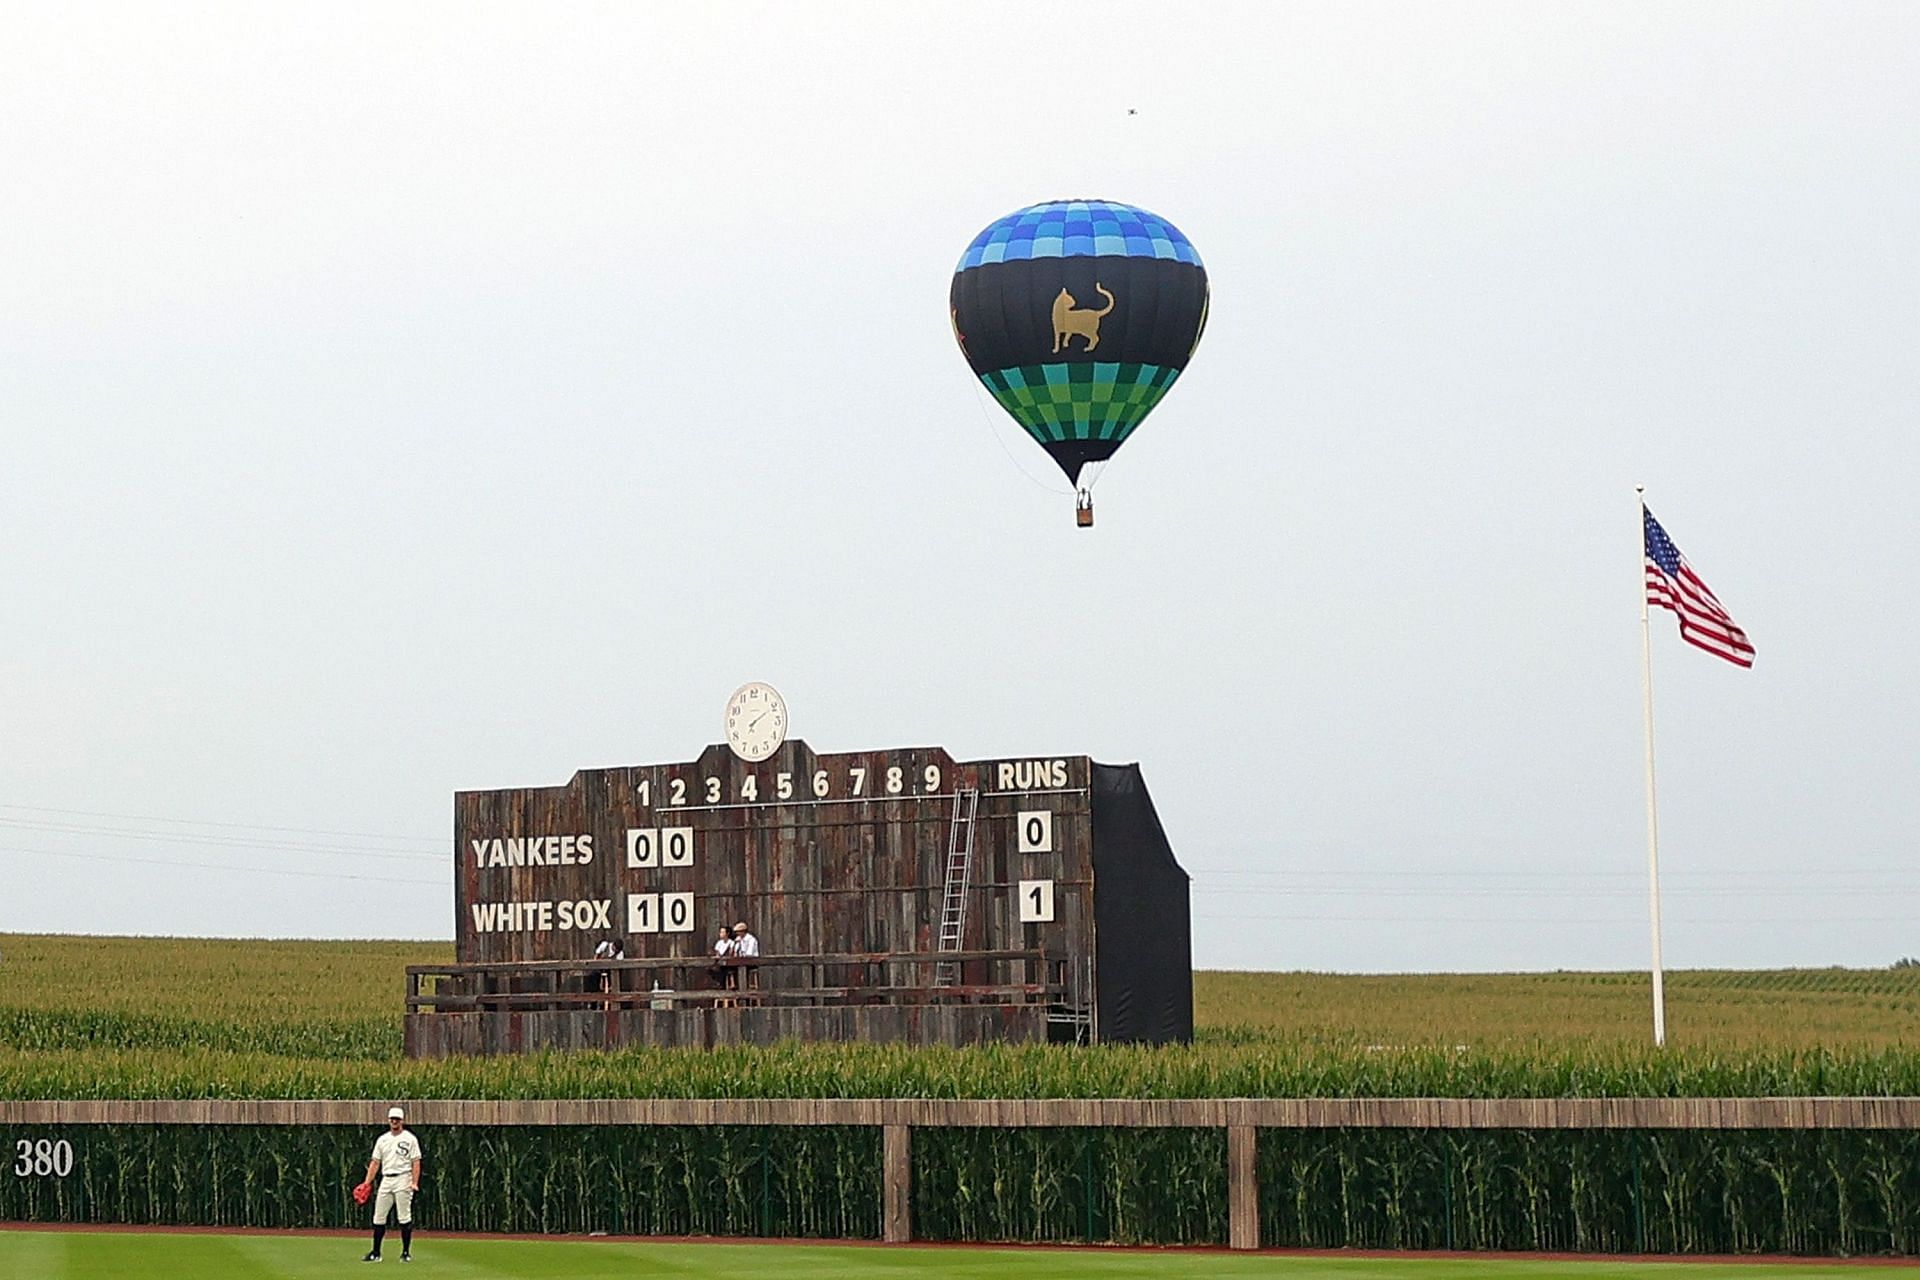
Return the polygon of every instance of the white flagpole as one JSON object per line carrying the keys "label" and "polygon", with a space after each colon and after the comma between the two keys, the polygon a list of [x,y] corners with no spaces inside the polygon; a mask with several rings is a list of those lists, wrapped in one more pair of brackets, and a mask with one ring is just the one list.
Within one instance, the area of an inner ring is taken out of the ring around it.
{"label": "white flagpole", "polygon": [[1665,1026],[1657,836],[1657,822],[1649,611],[1645,581],[1645,521],[1644,486],[1636,486],[1636,502],[1642,559],[1640,595],[1643,665],[1644,748],[1650,931],[1651,935],[1651,964],[1654,1042],[1657,1047],[1665,1043]]}

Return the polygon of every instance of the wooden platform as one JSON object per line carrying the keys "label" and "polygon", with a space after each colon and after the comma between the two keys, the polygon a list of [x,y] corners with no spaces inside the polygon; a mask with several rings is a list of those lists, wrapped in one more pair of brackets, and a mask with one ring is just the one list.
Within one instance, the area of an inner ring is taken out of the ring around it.
{"label": "wooden platform", "polygon": [[786,1039],[894,1042],[918,1045],[969,1045],[996,1041],[1039,1042],[1048,1038],[1048,1020],[1045,1006],[920,1006],[769,1007],[759,1006],[542,1012],[490,1012],[407,1015],[405,1030],[408,1057],[503,1054],[545,1049],[573,1050],[617,1048],[638,1045],[705,1048],[734,1044],[769,1045]]}
{"label": "wooden platform", "polygon": [[[714,972],[707,959],[655,958],[626,961],[497,963],[409,967],[405,1043],[407,1057],[504,1054],[545,1050],[615,1049],[629,1046],[694,1047],[818,1040],[961,1046],[1000,1041],[1038,1043],[1070,1026],[1062,959],[1037,950],[943,953],[813,954],[763,957]],[[963,980],[943,986],[935,978],[942,963],[958,964]]]}

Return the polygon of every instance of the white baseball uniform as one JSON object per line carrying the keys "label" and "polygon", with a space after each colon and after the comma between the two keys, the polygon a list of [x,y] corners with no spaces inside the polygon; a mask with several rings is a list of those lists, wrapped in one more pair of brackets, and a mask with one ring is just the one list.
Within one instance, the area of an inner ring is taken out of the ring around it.
{"label": "white baseball uniform", "polygon": [[412,1189],[413,1164],[422,1158],[418,1139],[404,1127],[398,1132],[385,1132],[375,1142],[371,1159],[380,1165],[382,1176],[376,1200],[374,1223],[386,1223],[390,1211],[397,1210],[399,1223],[406,1224],[411,1222],[414,1193]]}

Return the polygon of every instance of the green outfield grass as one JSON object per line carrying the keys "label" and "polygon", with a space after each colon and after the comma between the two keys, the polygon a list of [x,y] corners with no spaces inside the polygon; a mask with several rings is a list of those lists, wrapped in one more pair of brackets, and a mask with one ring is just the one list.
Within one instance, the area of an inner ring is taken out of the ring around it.
{"label": "green outfield grass", "polygon": [[770,1277],[818,1277],[822,1280],[888,1280],[899,1277],[950,1277],[995,1280],[1149,1277],[1179,1280],[1221,1277],[1275,1277],[1279,1280],[1444,1280],[1603,1277],[1684,1280],[1815,1280],[1876,1274],[1845,1264],[1559,1262],[1529,1260],[1336,1258],[1095,1249],[1034,1250],[679,1244],[568,1240],[546,1241],[418,1238],[415,1262],[402,1266],[394,1239],[379,1270],[356,1261],[367,1247],[363,1238],[297,1236],[31,1232],[0,1231],[0,1275],[38,1280],[283,1280],[356,1274],[525,1280],[626,1280],[638,1276],[687,1277],[691,1280],[766,1280]]}

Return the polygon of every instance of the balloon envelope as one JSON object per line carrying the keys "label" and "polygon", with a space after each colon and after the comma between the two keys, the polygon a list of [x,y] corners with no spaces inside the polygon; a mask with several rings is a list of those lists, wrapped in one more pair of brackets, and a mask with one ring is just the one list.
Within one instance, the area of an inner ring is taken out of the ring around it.
{"label": "balloon envelope", "polygon": [[1205,325],[1209,293],[1205,269],[1191,243],[1170,222],[1135,207],[1110,201],[1078,200],[1039,203],[998,219],[978,234],[963,255],[952,281],[949,303],[956,336],[971,368],[1003,407],[1075,482],[1086,463],[1109,459],[1157,404],[1185,368]]}

